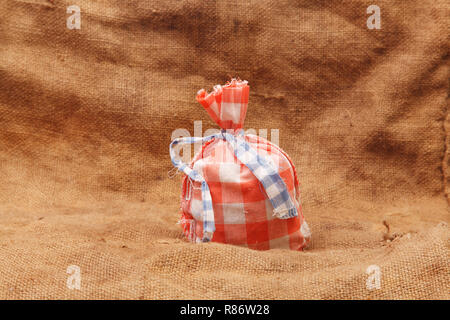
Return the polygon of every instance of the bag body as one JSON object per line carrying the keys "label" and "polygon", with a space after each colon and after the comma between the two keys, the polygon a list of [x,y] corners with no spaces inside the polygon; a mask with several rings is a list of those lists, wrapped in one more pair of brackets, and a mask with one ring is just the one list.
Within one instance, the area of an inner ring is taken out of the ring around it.
{"label": "bag body", "polygon": [[[224,129],[222,133],[203,138],[194,138],[188,142],[202,141],[202,148],[188,165],[174,162],[176,166],[186,174],[182,181],[181,204],[181,223],[184,233],[188,239],[194,242],[210,241],[243,246],[253,249],[264,250],[279,248],[301,250],[306,247],[310,240],[310,231],[304,219],[299,197],[300,196],[299,183],[295,167],[289,157],[282,149],[263,138],[255,135],[245,135],[242,126],[247,108],[248,90],[246,83],[235,80],[223,87],[215,87],[215,91],[208,95],[203,91],[199,92],[197,98],[216,122]],[[229,94],[232,98],[226,96],[226,88],[235,88]],[[223,102],[231,99],[237,107]],[[174,158],[171,146],[172,160]]]}

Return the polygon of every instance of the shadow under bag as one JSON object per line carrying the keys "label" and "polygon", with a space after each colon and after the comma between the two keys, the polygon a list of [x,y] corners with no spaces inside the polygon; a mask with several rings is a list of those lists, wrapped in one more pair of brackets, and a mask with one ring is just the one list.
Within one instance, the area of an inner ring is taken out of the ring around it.
{"label": "shadow under bag", "polygon": [[[211,117],[222,128],[220,132],[204,137],[187,137],[175,139],[171,144],[170,151],[173,165],[185,174],[182,182],[181,211],[182,217],[180,222],[188,239],[194,242],[206,242],[210,241],[245,246],[252,249],[263,250],[278,248],[301,250],[309,243],[311,234],[303,215],[299,198],[299,184],[295,168],[289,156],[277,146],[265,139],[255,135],[245,134],[242,128],[245,119],[248,103],[249,89],[248,82],[234,79],[223,86],[217,85],[209,95],[203,89],[198,92],[197,98]],[[178,156],[177,145],[201,143],[202,147],[189,164],[181,161]]]}

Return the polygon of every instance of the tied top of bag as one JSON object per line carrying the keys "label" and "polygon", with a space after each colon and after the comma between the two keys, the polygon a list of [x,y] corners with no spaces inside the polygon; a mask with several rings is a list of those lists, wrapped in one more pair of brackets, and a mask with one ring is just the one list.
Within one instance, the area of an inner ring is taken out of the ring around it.
{"label": "tied top of bag", "polygon": [[242,128],[243,126],[247,110],[249,93],[249,87],[247,81],[243,80],[233,79],[223,86],[219,85],[214,86],[214,91],[208,94],[203,88],[197,94],[197,99],[202,105],[211,117],[222,129],[231,130],[237,130]]}

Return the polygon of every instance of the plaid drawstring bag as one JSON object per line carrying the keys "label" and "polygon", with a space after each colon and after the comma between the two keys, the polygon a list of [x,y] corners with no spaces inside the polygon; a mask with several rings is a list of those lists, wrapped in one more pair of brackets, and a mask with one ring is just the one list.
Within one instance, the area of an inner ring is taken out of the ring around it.
{"label": "plaid drawstring bag", "polygon": [[[302,250],[309,242],[311,233],[303,216],[299,196],[299,184],[295,168],[289,156],[277,146],[267,140],[255,135],[245,134],[242,128],[246,114],[249,94],[249,87],[246,81],[233,79],[224,86],[217,85],[209,95],[203,88],[198,92],[197,99],[222,130],[218,133],[204,137],[186,137],[173,140],[170,147],[170,153],[173,165],[185,174],[182,183],[181,210],[181,224],[188,239],[194,242],[206,242],[210,241],[245,246],[252,249],[265,250],[276,248],[286,248],[294,250]],[[176,146],[201,142],[202,147],[190,163],[183,163],[178,155]]]}

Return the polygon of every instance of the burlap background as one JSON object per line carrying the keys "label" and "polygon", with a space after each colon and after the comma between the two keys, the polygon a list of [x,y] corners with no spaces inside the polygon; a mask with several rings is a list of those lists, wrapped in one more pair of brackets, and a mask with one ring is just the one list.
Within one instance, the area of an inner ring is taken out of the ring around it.
{"label": "burlap background", "polygon": [[[140,299],[169,298],[322,298],[326,299],[433,298],[449,299],[450,288],[449,250],[448,172],[449,122],[447,118],[449,1],[444,0],[378,1],[264,1],[174,1],[2,0],[0,8],[0,298],[107,298]],[[313,243],[306,253],[278,250],[260,252],[219,244],[192,245],[184,241],[177,223],[180,175],[169,180],[170,162],[168,148],[173,130],[183,127],[193,133],[193,121],[203,120],[203,130],[216,127],[194,98],[198,88],[209,88],[236,75],[249,81],[251,90],[246,128],[280,129],[280,146],[293,158],[300,175],[305,216],[313,232]],[[81,7],[81,30],[66,29],[66,7],[73,4]],[[382,30],[368,30],[366,8],[372,4],[380,5]],[[81,290],[69,290],[66,285],[68,265],[80,266],[82,274]],[[381,289],[368,291],[366,268],[377,264],[381,271]]]}

